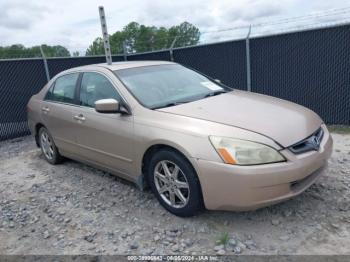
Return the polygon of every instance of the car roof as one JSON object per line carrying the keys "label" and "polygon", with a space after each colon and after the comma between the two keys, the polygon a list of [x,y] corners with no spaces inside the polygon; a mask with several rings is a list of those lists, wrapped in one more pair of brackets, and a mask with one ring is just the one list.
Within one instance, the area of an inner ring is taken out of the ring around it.
{"label": "car roof", "polygon": [[118,70],[130,68],[159,65],[166,64],[175,64],[175,63],[167,61],[123,61],[121,62],[115,62],[110,65],[106,63],[94,64],[81,66],[79,67],[72,68],[66,71],[84,70],[91,69],[96,69],[97,67],[101,67],[106,68],[113,71]]}

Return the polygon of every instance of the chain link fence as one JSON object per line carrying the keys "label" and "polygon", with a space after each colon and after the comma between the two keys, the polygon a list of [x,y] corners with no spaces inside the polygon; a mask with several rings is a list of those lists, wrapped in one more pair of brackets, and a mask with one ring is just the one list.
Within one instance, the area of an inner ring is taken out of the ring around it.
{"label": "chain link fence", "polygon": [[45,85],[47,81],[43,64],[43,60],[39,59],[24,59],[22,60],[8,60],[0,61],[0,140],[21,136],[29,133],[26,121],[26,105],[30,97],[41,89]]}
{"label": "chain link fence", "polygon": [[195,69],[205,74],[221,81],[228,86],[238,89],[246,90],[246,58],[245,41],[241,40],[240,41],[228,42],[205,45],[187,48],[181,48],[173,50],[174,56],[174,61]]}
{"label": "chain link fence", "polygon": [[276,36],[252,39],[250,44],[251,60],[252,91],[254,92],[266,94],[292,101],[305,106],[318,113],[326,123],[350,125],[350,26],[340,26],[342,27],[329,28],[295,33]]}
{"label": "chain link fence", "polygon": [[[268,36],[180,48],[135,54],[116,55],[112,57],[113,61],[158,60],[174,61],[202,72],[207,75],[220,80],[225,84],[234,88],[244,90],[248,90],[248,83],[251,82],[251,91],[279,97],[305,106],[317,112],[326,123],[349,125],[350,121],[350,24],[318,29]],[[0,140],[3,140],[29,134],[26,119],[26,105],[31,96],[39,91],[47,83],[46,72],[51,77],[66,69],[82,65],[106,62],[103,55],[93,57],[48,58],[46,71],[44,60],[39,58],[27,59],[0,60]]]}

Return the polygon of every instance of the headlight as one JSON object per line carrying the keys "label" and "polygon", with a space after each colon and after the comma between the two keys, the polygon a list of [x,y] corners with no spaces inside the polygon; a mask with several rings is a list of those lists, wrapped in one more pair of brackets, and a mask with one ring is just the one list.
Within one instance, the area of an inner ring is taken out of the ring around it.
{"label": "headlight", "polygon": [[210,140],[212,144],[218,153],[225,163],[229,164],[242,165],[253,165],[270,163],[281,162],[286,160],[279,152],[272,148],[266,145],[258,143],[245,140],[236,139],[220,137],[210,136]]}

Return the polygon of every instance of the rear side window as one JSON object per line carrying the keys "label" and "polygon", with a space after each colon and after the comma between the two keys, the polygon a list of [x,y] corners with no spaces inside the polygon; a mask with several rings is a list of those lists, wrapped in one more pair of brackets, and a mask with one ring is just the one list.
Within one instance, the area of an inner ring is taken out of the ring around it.
{"label": "rear side window", "polygon": [[100,74],[91,72],[83,73],[81,84],[80,95],[80,105],[90,107],[95,107],[95,101],[102,99],[107,99],[112,98],[120,102],[121,101],[120,96],[115,88],[109,80],[104,76]]}
{"label": "rear side window", "polygon": [[66,103],[74,103],[75,86],[79,75],[78,73],[72,73],[74,74],[70,74],[62,76],[56,79],[56,80],[53,86],[51,86],[46,96],[47,99],[49,100]]}

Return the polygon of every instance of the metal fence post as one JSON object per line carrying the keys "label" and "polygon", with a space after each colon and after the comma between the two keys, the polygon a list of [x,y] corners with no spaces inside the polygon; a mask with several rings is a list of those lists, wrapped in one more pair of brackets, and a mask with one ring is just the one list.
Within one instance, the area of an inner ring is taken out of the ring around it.
{"label": "metal fence post", "polygon": [[46,57],[44,53],[41,45],[39,46],[41,54],[43,60],[44,66],[45,71],[47,80],[49,83],[50,79],[50,76],[48,66]]}
{"label": "metal fence post", "polygon": [[248,33],[246,37],[246,64],[247,82],[247,91],[251,92],[251,68],[250,51],[250,39],[249,39],[251,32],[251,24],[249,27]]}
{"label": "metal fence post", "polygon": [[123,41],[123,51],[124,61],[127,61],[127,50],[126,41]]}
{"label": "metal fence post", "polygon": [[171,61],[174,61],[173,52],[173,48],[177,39],[177,35],[172,42],[172,43],[169,50],[170,58]]}
{"label": "metal fence post", "polygon": [[109,37],[107,29],[106,19],[105,16],[104,7],[102,6],[99,7],[99,11],[101,26],[103,37],[104,45],[106,60],[107,64],[110,65],[112,64],[112,59],[110,46]]}

